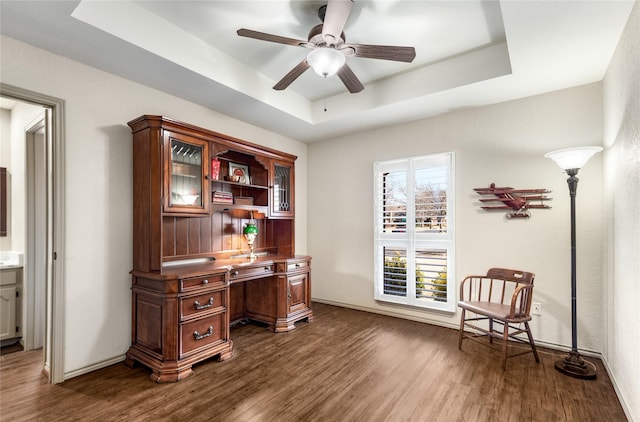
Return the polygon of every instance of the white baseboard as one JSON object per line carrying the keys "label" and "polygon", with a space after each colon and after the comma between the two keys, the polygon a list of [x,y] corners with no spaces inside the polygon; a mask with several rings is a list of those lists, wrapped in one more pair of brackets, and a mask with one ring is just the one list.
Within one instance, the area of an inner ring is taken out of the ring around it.
{"label": "white baseboard", "polygon": [[125,355],[121,355],[115,357],[98,362],[91,365],[87,366],[71,371],[64,373],[64,379],[65,381],[72,378],[100,369],[104,368],[111,365],[124,361],[126,357]]}

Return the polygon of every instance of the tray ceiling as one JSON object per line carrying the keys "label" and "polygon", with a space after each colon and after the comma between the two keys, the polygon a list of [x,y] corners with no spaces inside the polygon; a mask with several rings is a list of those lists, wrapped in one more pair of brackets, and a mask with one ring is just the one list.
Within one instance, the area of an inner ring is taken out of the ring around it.
{"label": "tray ceiling", "polygon": [[246,28],[306,41],[308,31],[320,22],[317,11],[324,1],[120,1],[0,2],[0,30],[3,34],[172,94],[242,120],[304,142],[312,142],[362,130],[424,118],[457,109],[491,104],[602,80],[634,1],[360,1],[356,0],[344,30],[348,43],[414,46],[417,54],[412,64],[350,57],[347,62],[366,88],[360,93],[351,95],[337,77],[324,79],[309,70],[284,91],[274,91],[272,86],[307,55],[306,49],[236,36],[237,29]]}

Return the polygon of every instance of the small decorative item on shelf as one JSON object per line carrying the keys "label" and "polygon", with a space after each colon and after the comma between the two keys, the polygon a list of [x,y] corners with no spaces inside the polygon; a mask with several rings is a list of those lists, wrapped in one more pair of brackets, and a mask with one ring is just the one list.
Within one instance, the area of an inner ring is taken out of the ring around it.
{"label": "small decorative item on shelf", "polygon": [[212,194],[212,202],[226,203],[231,204],[233,203],[233,196],[231,192],[217,191],[213,191]]}
{"label": "small decorative item on shelf", "polygon": [[216,158],[212,158],[211,161],[211,180],[218,180],[219,176],[220,166],[220,161]]}
{"label": "small decorative item on shelf", "polygon": [[[230,180],[237,182],[246,184],[250,184],[249,170],[248,166],[231,162],[229,162],[229,172]],[[237,175],[237,180],[233,177]]]}
{"label": "small decorative item on shelf", "polygon": [[253,260],[257,257],[254,253],[254,243],[256,238],[258,234],[258,229],[255,222],[253,215],[253,211],[251,211],[250,214],[251,215],[250,220],[245,226],[243,232],[244,235],[247,240],[248,244],[250,248],[250,254],[249,259]]}
{"label": "small decorative item on shelf", "polygon": [[234,199],[234,203],[238,205],[253,205],[254,203],[254,198],[252,197],[237,196],[232,199]]}

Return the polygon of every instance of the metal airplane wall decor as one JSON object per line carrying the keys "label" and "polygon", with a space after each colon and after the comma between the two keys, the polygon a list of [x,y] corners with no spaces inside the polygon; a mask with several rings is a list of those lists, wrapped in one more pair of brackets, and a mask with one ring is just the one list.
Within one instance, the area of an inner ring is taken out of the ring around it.
{"label": "metal airplane wall decor", "polygon": [[[528,209],[541,208],[552,208],[543,202],[551,199],[544,194],[551,192],[549,189],[515,189],[511,187],[496,187],[494,182],[487,188],[475,188],[474,191],[481,195],[492,195],[495,197],[489,198],[480,198],[481,203],[502,203],[499,205],[487,205],[481,206],[482,209],[489,210],[508,210],[506,216],[508,219],[515,218],[529,218],[531,214]],[[539,201],[539,203],[530,203],[533,201]]]}

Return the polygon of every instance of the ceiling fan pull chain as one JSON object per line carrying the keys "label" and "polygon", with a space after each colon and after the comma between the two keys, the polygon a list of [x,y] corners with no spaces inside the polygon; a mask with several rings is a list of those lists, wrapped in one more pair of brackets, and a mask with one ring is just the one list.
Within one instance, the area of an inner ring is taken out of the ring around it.
{"label": "ceiling fan pull chain", "polygon": [[323,107],[324,112],[327,112],[326,99],[326,79],[328,78],[324,77],[323,86],[323,93],[324,109]]}

